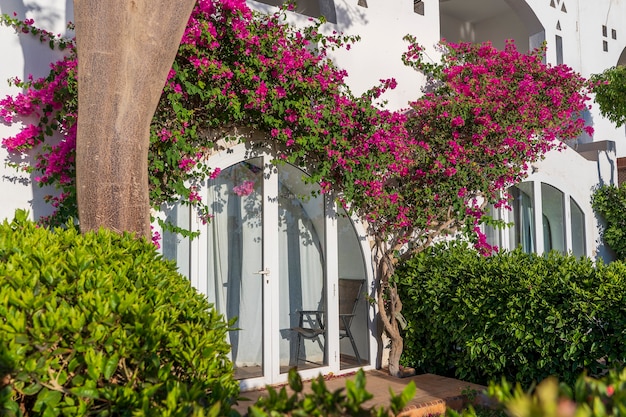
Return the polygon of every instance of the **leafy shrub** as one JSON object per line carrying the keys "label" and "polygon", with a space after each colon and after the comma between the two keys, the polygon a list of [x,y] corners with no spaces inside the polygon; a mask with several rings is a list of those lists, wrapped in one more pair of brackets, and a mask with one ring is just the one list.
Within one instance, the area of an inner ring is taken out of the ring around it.
{"label": "leafy shrub", "polygon": [[18,212],[14,221],[0,224],[0,415],[21,416],[89,415],[116,416],[145,415],[178,416],[201,415],[208,409],[212,415],[230,413],[230,404],[238,395],[238,385],[234,379],[232,365],[226,356],[229,350],[225,337],[229,327],[202,296],[195,292],[187,281],[177,273],[173,264],[162,260],[151,243],[106,231],[82,235],[71,225],[66,229],[47,230],[27,221],[25,212]]}
{"label": "leafy shrub", "polygon": [[267,396],[259,398],[255,404],[249,408],[248,415],[252,417],[307,416],[318,416],[322,417],[331,416],[377,416],[381,417],[399,414],[414,396],[416,391],[416,386],[412,381],[404,388],[403,392],[397,395],[392,392],[389,407],[380,406],[370,408],[364,407],[363,403],[373,398],[372,394],[365,390],[365,374],[361,368],[357,373],[354,380],[346,380],[346,394],[343,388],[333,391],[329,391],[321,375],[311,383],[311,393],[305,393],[302,381],[295,368],[289,371],[289,383],[292,393],[288,394],[285,386],[279,391],[269,386],[267,388]]}
{"label": "leafy shrub", "polygon": [[[495,408],[503,407],[509,416],[520,417],[589,417],[622,416],[626,415],[626,370],[610,372],[598,380],[582,374],[573,385],[559,384],[557,378],[547,378],[536,387],[526,391],[519,383],[514,386],[504,379],[501,383],[491,383],[486,393],[496,401]],[[460,415],[467,417],[474,417],[481,414],[476,413],[474,409],[469,408]],[[448,417],[458,417],[459,413],[448,409]]]}
{"label": "leafy shrub", "polygon": [[573,382],[584,369],[594,376],[613,364],[626,358],[626,346],[623,342],[626,332],[626,266],[619,262],[595,265],[588,259],[561,255],[555,252],[542,256],[514,251],[484,257],[460,244],[437,246],[417,255],[399,267],[396,276],[404,305],[403,313],[408,322],[406,331],[403,364],[412,366],[422,371],[451,376],[483,384],[503,376],[527,385],[555,374],[566,382]]}
{"label": "leafy shrub", "polygon": [[606,244],[615,252],[618,259],[622,260],[626,260],[626,186],[617,187],[613,185],[605,185],[597,189],[592,196],[592,206],[606,221],[606,227],[602,233],[602,237]]}

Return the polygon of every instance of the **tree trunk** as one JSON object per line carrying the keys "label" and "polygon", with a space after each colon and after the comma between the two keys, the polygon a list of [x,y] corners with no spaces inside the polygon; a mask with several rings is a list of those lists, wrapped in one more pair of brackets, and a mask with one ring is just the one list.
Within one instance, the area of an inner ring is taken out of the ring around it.
{"label": "tree trunk", "polygon": [[380,317],[385,331],[390,339],[391,345],[388,368],[390,375],[397,377],[403,376],[401,371],[399,362],[403,349],[403,340],[398,321],[396,317],[402,310],[402,303],[398,295],[396,286],[389,283],[389,280],[393,274],[394,268],[393,266],[394,262],[393,255],[388,251],[384,251],[379,244],[378,250],[384,254],[379,261],[378,269],[377,305],[378,303]]}
{"label": "tree trunk", "polygon": [[78,123],[76,153],[76,184],[80,227],[83,232],[104,227],[118,232],[127,231],[146,237],[150,237],[150,206],[148,194],[148,169],[149,127],[195,0],[74,0],[78,64]]}

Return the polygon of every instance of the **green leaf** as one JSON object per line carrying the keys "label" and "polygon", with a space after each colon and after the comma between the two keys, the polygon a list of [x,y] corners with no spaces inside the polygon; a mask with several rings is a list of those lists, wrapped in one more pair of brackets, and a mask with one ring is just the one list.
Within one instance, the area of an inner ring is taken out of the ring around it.
{"label": "green leaf", "polygon": [[45,388],[40,391],[38,396],[33,407],[33,410],[38,412],[45,411],[45,413],[53,415],[58,415],[58,413],[53,413],[53,410],[56,408],[62,397],[62,393],[61,392]]}
{"label": "green leaf", "polygon": [[23,388],[21,391],[23,394],[29,396],[34,395],[38,393],[42,390],[42,386],[38,383],[31,383]]}
{"label": "green leaf", "polygon": [[71,388],[70,391],[74,394],[80,397],[86,398],[97,399],[99,398],[99,393],[97,388],[93,388],[84,386],[83,387],[79,387]]}
{"label": "green leaf", "polygon": [[106,380],[110,380],[117,368],[119,361],[119,355],[120,354],[116,353],[110,357],[109,358],[106,363],[104,369],[104,377]]}
{"label": "green leaf", "polygon": [[291,389],[296,393],[300,393],[303,389],[303,385],[302,380],[299,374],[298,373],[296,368],[292,368],[289,370],[288,377],[288,382]]}

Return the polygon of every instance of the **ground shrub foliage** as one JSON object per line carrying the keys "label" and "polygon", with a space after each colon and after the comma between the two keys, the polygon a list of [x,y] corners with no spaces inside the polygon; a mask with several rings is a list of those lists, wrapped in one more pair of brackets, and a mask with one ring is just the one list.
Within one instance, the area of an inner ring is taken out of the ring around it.
{"label": "ground shrub foliage", "polygon": [[169,262],[163,261],[152,244],[127,234],[121,236],[109,231],[81,235],[75,228],[48,230],[27,221],[25,212],[18,212],[14,221],[0,224],[0,415],[18,416],[95,415],[107,416],[144,415],[175,416],[204,415],[208,409],[215,415],[230,413],[230,405],[238,396],[239,389],[227,354],[230,348],[226,341],[228,326],[203,296],[199,295]]}
{"label": "ground shrub foliage", "polygon": [[505,377],[526,386],[552,375],[567,383],[573,383],[585,369],[592,376],[623,362],[626,355],[626,346],[623,342],[626,331],[626,266],[620,262],[594,265],[589,259],[562,255],[553,251],[547,255],[525,254],[518,250],[484,257],[464,245],[455,244],[433,247],[415,256],[397,270],[399,291],[404,301],[403,313],[408,323],[404,333],[405,345],[403,364],[415,367],[421,371],[451,376],[472,382],[485,383]]}

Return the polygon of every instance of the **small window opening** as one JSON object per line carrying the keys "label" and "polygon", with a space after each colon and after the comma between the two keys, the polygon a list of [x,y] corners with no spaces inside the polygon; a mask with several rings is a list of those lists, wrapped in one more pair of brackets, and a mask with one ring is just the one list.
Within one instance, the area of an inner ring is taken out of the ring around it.
{"label": "small window opening", "polygon": [[603,50],[604,52],[608,52],[608,43],[607,41],[603,41]]}
{"label": "small window opening", "polygon": [[563,41],[561,36],[556,35],[555,39],[556,47],[556,59],[557,65],[563,64]]}
{"label": "small window opening", "polygon": [[607,37],[607,27],[606,25],[602,25],[602,35],[605,37]]}
{"label": "small window opening", "polygon": [[424,16],[425,13],[424,8],[424,4],[423,0],[414,0],[414,13]]}
{"label": "small window opening", "polygon": [[617,31],[614,29],[613,28],[611,32],[612,34],[611,38],[615,40],[616,38],[617,40]]}

